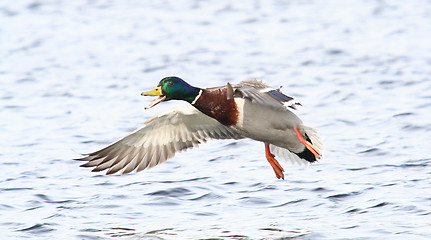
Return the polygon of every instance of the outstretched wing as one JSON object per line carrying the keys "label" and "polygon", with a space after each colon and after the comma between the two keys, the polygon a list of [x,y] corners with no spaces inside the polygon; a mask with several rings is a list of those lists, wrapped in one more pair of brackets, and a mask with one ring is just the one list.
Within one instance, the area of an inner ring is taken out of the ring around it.
{"label": "outstretched wing", "polygon": [[89,161],[81,166],[84,167],[96,167],[91,171],[102,171],[108,169],[107,174],[113,174],[121,170],[123,175],[134,171],[138,172],[155,166],[171,158],[178,152],[194,147],[211,139],[239,139],[243,137],[234,130],[223,125],[217,121],[205,115],[195,108],[190,106],[178,108],[161,115],[155,117],[146,122],[146,125],[140,128],[114,143],[98,151],[89,154],[85,157],[76,160]]}
{"label": "outstretched wing", "polygon": [[246,98],[255,103],[275,108],[285,109],[289,107],[295,110],[297,105],[302,105],[297,102],[293,98],[282,93],[279,89],[275,89],[267,85],[260,81],[254,80],[246,80],[234,85],[228,84],[228,98],[237,97]]}

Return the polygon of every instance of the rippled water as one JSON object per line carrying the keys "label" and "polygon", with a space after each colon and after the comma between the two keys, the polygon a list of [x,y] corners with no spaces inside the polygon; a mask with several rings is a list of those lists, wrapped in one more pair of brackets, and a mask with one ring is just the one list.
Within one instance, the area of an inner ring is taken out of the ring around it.
{"label": "rippled water", "polygon": [[[431,122],[431,1],[373,1],[369,0],[335,1],[183,1],[23,1],[0,2],[0,231],[2,239],[26,238],[35,239],[364,239],[428,239],[431,234]],[[123,176],[107,176],[78,167],[80,163],[71,159],[100,148],[140,126],[144,120],[182,103],[165,103],[145,112],[144,107],[151,99],[140,97],[140,92],[154,87],[161,78],[169,75],[180,76],[194,85],[205,87],[217,86],[250,78],[262,79],[274,87],[283,86],[283,91],[301,101],[304,106],[299,113],[304,122],[318,129],[324,137],[327,149],[322,162],[308,168],[285,165],[286,180],[277,180],[265,157],[263,144],[249,140],[233,141],[215,141],[184,153],[151,170]]]}

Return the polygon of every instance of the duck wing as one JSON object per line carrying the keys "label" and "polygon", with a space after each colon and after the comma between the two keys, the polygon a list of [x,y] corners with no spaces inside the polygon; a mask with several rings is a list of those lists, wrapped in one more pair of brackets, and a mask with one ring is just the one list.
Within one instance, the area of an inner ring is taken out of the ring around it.
{"label": "duck wing", "polygon": [[178,152],[194,147],[211,139],[239,139],[243,137],[233,129],[225,126],[214,119],[207,116],[191,106],[174,109],[148,120],[145,125],[114,143],[98,151],[88,154],[84,157],[76,160],[87,161],[82,167],[95,167],[92,171],[98,172],[108,169],[107,174],[113,174],[121,170],[123,175],[134,171],[138,172],[155,166],[171,158]]}
{"label": "duck wing", "polygon": [[238,97],[242,98],[246,98],[255,103],[267,106],[284,110],[289,107],[295,110],[297,105],[301,105],[300,103],[295,101],[294,98],[286,95],[281,92],[280,89],[275,89],[267,85],[260,81],[256,80],[247,80],[241,82],[237,84],[232,85],[228,83],[227,87],[227,91],[228,99]]}

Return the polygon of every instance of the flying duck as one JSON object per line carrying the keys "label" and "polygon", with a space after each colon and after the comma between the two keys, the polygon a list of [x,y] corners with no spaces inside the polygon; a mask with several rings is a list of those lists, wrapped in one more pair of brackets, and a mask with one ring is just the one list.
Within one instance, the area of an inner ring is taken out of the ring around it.
{"label": "flying duck", "polygon": [[144,108],[149,109],[162,102],[173,100],[183,100],[189,102],[190,106],[176,108],[147,120],[144,126],[106,147],[76,160],[87,161],[82,167],[95,167],[92,171],[96,172],[108,169],[106,174],[138,172],[155,166],[171,158],[178,152],[194,147],[211,139],[235,139],[250,138],[264,143],[266,158],[272,167],[278,179],[284,179],[284,170],[276,159],[275,155],[289,162],[301,164],[309,164],[317,161],[321,156],[323,145],[320,137],[314,128],[303,125],[302,121],[292,112],[300,104],[290,97],[258,80],[248,80],[235,84],[228,83],[224,86],[204,89],[192,86],[180,78],[172,76],[164,78],[160,81],[156,88],[142,93],[143,96],[159,96]]}

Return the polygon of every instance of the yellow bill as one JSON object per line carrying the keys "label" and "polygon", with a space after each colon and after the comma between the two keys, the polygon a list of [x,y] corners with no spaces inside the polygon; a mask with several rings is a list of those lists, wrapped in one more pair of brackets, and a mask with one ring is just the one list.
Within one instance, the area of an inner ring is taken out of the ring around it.
{"label": "yellow bill", "polygon": [[166,99],[166,95],[165,97],[162,92],[161,86],[159,86],[154,89],[149,91],[142,92],[141,95],[144,96],[160,96],[160,97],[154,100],[148,104],[145,108],[146,109],[148,109],[155,106],[156,105]]}

